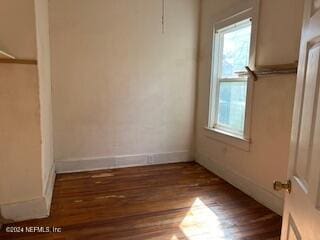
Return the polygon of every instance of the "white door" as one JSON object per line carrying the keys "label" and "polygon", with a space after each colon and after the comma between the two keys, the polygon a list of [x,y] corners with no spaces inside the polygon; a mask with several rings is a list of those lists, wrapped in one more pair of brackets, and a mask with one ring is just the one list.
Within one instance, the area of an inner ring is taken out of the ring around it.
{"label": "white door", "polygon": [[291,137],[291,144],[289,164],[289,177],[292,187],[291,194],[286,193],[282,232],[281,240],[320,240],[320,94],[319,90],[320,80],[320,0],[305,0],[305,9],[300,50],[295,101],[292,132]]}

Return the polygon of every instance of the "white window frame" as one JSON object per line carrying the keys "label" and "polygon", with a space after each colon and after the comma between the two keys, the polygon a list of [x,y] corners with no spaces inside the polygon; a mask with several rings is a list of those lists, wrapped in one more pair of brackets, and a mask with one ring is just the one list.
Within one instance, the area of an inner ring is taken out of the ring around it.
{"label": "white window frame", "polygon": [[[223,126],[222,124],[218,124],[218,114],[220,90],[220,86],[222,82],[245,82],[248,86],[248,76],[224,78],[221,75],[222,61],[222,56],[223,50],[222,46],[223,40],[222,41],[223,34],[233,31],[235,31],[247,25],[249,21],[251,28],[251,18],[238,22],[223,28],[217,29],[216,28],[214,50],[213,56],[214,60],[213,66],[212,81],[214,86],[212,89],[212,96],[211,103],[212,105],[210,117],[210,127],[227,133],[237,135],[244,138],[245,132],[245,128],[243,133],[235,131],[227,126]],[[250,44],[251,47],[251,41]],[[251,33],[250,36],[251,38]]]}
{"label": "white window frame", "polygon": [[251,137],[250,133],[251,125],[252,99],[253,95],[254,80],[249,76],[247,78],[247,86],[246,107],[245,112],[244,131],[242,135],[238,133],[214,127],[217,117],[217,100],[219,96],[218,84],[218,75],[219,63],[217,60],[221,59],[217,50],[220,43],[216,33],[221,29],[225,29],[229,26],[233,26],[246,20],[251,19],[251,37],[249,58],[249,62],[248,66],[252,69],[254,69],[255,63],[258,17],[259,1],[248,2],[250,3],[238,6],[218,18],[223,20],[215,21],[213,32],[213,38],[211,64],[211,70],[210,93],[209,105],[208,124],[206,128],[210,133],[208,137],[212,137],[216,140],[224,142],[248,151],[250,150]]}

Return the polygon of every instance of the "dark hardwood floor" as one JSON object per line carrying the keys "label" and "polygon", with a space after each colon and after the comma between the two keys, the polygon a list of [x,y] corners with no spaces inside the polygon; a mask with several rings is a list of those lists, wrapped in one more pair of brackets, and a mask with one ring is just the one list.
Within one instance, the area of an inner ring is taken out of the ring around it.
{"label": "dark hardwood floor", "polygon": [[2,230],[0,234],[0,239],[19,239],[34,240],[38,239],[71,240],[77,239],[90,240],[143,240],[147,239],[166,240],[188,239],[193,240],[262,240],[279,239],[281,224],[281,217],[261,205],[251,198],[194,162],[119,169],[57,175],[50,217],[46,219],[27,221],[6,226],[47,226],[61,227],[62,233],[6,233]]}

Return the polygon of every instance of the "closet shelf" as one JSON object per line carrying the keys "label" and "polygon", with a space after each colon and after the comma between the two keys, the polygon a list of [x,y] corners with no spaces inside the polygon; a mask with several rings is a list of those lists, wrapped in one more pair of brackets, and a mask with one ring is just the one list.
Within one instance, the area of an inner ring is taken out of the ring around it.
{"label": "closet shelf", "polygon": [[247,66],[245,67],[246,69],[246,71],[236,72],[237,75],[238,73],[238,76],[249,76],[253,77],[254,80],[257,81],[259,76],[275,75],[284,74],[296,74],[297,72],[298,62],[294,62],[294,63],[287,64],[273,65],[268,65],[256,66],[254,71]]}
{"label": "closet shelf", "polygon": [[37,60],[29,59],[7,59],[3,58],[3,60],[1,57],[0,62],[1,63],[17,64],[28,64],[35,65],[37,64]]}
{"label": "closet shelf", "polygon": [[37,64],[37,60],[29,59],[18,59],[14,56],[2,50],[0,50],[0,63],[4,63],[17,64]]}

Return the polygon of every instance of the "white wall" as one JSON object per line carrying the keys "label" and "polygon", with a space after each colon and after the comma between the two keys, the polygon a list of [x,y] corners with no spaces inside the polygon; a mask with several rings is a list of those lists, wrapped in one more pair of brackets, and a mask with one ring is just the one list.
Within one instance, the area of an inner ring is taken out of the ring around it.
{"label": "white wall", "polygon": [[155,154],[153,161],[163,153],[174,153],[169,155],[163,154],[164,158],[168,157],[185,159],[186,153],[192,150],[195,100],[199,0],[171,0],[166,2],[165,33],[162,34],[161,18],[162,10],[162,0],[55,0],[50,2],[50,28],[51,32],[54,122],[54,150],[56,163],[72,160],[92,160],[99,159],[112,162],[114,156],[127,156],[140,155],[136,158],[125,158],[126,164],[142,163],[139,160],[147,160],[146,155]]}
{"label": "white wall", "polygon": [[38,67],[39,81],[40,108],[41,136],[41,149],[42,171],[43,191],[45,191],[49,180],[50,175],[53,171],[53,139],[52,116],[52,105],[51,82],[51,69],[50,52],[49,29],[49,25],[48,0],[35,0],[36,26]]}
{"label": "white wall", "polygon": [[[0,196],[0,203],[16,202],[28,199],[29,200],[41,195],[41,186],[42,188],[40,163],[41,159],[39,118],[40,120],[39,105],[39,89],[37,73],[37,66],[2,64],[0,66],[0,127],[1,131],[0,144],[1,183]],[[17,57],[34,59],[36,55],[36,47],[34,12],[34,4],[33,0],[20,1],[18,0],[1,0],[0,16],[1,16],[0,40],[2,49],[9,52]]]}
{"label": "white wall", "polygon": [[[290,136],[295,84],[295,75],[274,76],[264,77],[258,80],[255,84],[252,114],[251,136],[252,142],[249,153],[226,144],[212,139],[207,131],[202,128],[207,126],[209,94],[212,33],[214,19],[240,2],[236,0],[203,0],[201,6],[202,15],[201,20],[199,73],[196,133],[196,155],[197,161],[226,179],[272,209],[280,213],[282,208],[282,193],[275,193],[272,189],[272,181],[277,180],[285,180],[287,171],[289,142]],[[279,64],[295,62],[298,58],[298,52],[303,5],[303,0],[270,0],[261,2],[257,46],[257,65]]]}
{"label": "white wall", "polygon": [[0,175],[0,204],[6,204],[33,199],[41,196],[42,191],[41,170],[41,153],[39,120],[40,120],[38,93],[38,85],[37,70],[36,66],[28,65],[0,64],[0,116]]}
{"label": "white wall", "polygon": [[0,225],[2,218],[16,221],[47,216],[49,212],[54,174],[51,170],[53,161],[52,146],[50,70],[50,64],[47,7],[45,0],[4,0],[0,0],[0,49],[4,50],[21,59],[38,59],[38,65],[11,64],[0,64],[0,155]]}

